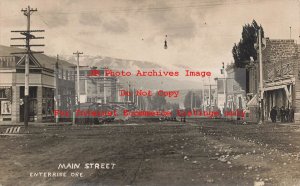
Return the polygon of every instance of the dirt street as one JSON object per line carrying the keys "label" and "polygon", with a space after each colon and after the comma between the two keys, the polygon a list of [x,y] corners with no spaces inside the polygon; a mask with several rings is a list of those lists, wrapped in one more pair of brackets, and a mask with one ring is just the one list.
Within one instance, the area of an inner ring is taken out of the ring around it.
{"label": "dirt street", "polygon": [[[267,124],[261,125],[238,125],[230,122],[212,121],[188,121],[187,123],[175,122],[170,122],[135,124],[114,124],[95,126],[70,126],[66,125],[56,126],[35,126],[29,128],[29,134],[8,136],[4,135],[0,136],[0,185],[132,185],[258,185],[300,185],[300,126]],[[5,131],[5,127],[1,127],[1,132]]]}

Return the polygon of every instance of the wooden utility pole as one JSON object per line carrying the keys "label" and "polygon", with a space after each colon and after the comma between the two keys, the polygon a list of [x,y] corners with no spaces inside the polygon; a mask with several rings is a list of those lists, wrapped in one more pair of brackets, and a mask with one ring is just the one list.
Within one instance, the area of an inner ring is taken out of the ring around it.
{"label": "wooden utility pole", "polygon": [[205,97],[204,92],[205,94],[204,89],[204,85],[205,87],[204,82],[204,78],[202,81],[202,111],[205,111],[204,100],[205,102],[204,95]]}
{"label": "wooden utility pole", "polygon": [[25,54],[25,71],[24,100],[23,98],[24,106],[24,126],[28,128],[28,124],[29,104],[29,64],[30,56],[34,53],[43,53],[43,51],[38,51],[32,52],[31,49],[32,46],[46,46],[42,44],[38,44],[30,45],[30,40],[33,39],[44,39],[44,37],[36,37],[30,33],[33,32],[44,32],[44,30],[30,30],[30,17],[32,13],[37,11],[37,9],[33,9],[29,6],[26,8],[21,10],[23,13],[27,18],[27,30],[25,31],[10,31],[13,32],[18,32],[21,34],[25,36],[25,38],[24,37],[16,38],[11,38],[11,40],[14,40],[25,39],[26,44],[24,45],[12,45],[10,46],[17,47],[24,47],[26,48],[26,52],[22,52],[10,53],[13,54]]}
{"label": "wooden utility pole", "polygon": [[139,97],[140,96],[136,95],[136,103],[138,110],[140,108],[139,105]]}
{"label": "wooden utility pole", "polygon": [[209,86],[209,111],[211,111],[211,87],[214,86],[218,86],[214,84],[210,84],[208,85],[203,85],[205,86]]}
{"label": "wooden utility pole", "polygon": [[106,96],[107,98],[106,91],[106,78],[105,74],[106,76],[105,70],[104,68],[103,79],[103,86],[104,84],[103,89],[104,103],[105,104],[107,103],[107,99]]}
{"label": "wooden utility pole", "polygon": [[127,101],[129,104],[130,98],[130,86],[131,86],[129,81],[127,82],[128,84],[128,91],[129,95],[127,97]]}
{"label": "wooden utility pole", "polygon": [[191,90],[191,98],[190,96],[191,102],[191,111],[193,107],[193,92]]}
{"label": "wooden utility pole", "polygon": [[224,114],[226,112],[227,108],[227,82],[225,70],[225,64],[226,63],[222,62],[222,66],[223,72],[222,70],[224,78],[223,80],[224,94]]}
{"label": "wooden utility pole", "polygon": [[[77,96],[76,107],[75,107],[76,109],[73,109],[72,118],[72,124],[75,125],[76,121],[76,116],[75,114],[77,108],[78,110],[80,105],[80,84],[79,80],[80,82],[79,65],[79,58],[81,54],[83,54],[82,52],[78,52],[78,51],[72,54],[76,55],[77,59]],[[74,80],[75,82],[75,77]]]}
{"label": "wooden utility pole", "polygon": [[76,55],[77,59],[77,103],[75,104],[79,105],[80,101],[80,84],[79,79],[80,81],[79,66],[79,58],[82,53],[83,55],[83,52],[78,52],[78,51],[72,54]]}
{"label": "wooden utility pole", "polygon": [[128,83],[128,89],[127,102],[127,109],[129,109],[130,95],[130,85],[131,87],[129,80]]}
{"label": "wooden utility pole", "polygon": [[264,101],[263,97],[264,95],[263,82],[263,73],[262,56],[262,48],[261,44],[262,46],[261,39],[261,29],[259,29],[259,68],[260,72],[259,70],[260,75],[259,73],[260,81],[260,119],[259,123],[262,124],[264,121]]}
{"label": "wooden utility pole", "polygon": [[[55,108],[56,110],[60,109],[58,108],[59,96],[59,90],[58,92],[59,84],[58,78],[59,72],[58,64],[59,60],[59,55],[57,55],[57,60],[55,66],[55,80],[56,84],[55,93]],[[59,119],[59,115],[57,114],[55,117],[55,122],[58,123]]]}

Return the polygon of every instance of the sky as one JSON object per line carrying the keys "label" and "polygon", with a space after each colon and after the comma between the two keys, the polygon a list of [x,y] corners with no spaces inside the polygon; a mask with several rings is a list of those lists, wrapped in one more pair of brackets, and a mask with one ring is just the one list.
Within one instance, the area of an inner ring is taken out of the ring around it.
{"label": "sky", "polygon": [[[291,37],[299,43],[300,25],[300,0],[294,0],[113,0],[0,0],[0,45],[6,45],[15,44],[9,38],[17,36],[9,31],[26,28],[26,17],[22,14],[21,9],[30,6],[39,10],[31,15],[31,29],[44,29],[45,33],[39,34],[46,39],[39,41],[46,45],[43,49],[46,54],[71,56],[77,50],[87,55],[107,56],[117,58],[148,61],[167,66],[180,65],[191,68],[204,69],[213,71],[221,68],[222,61],[229,65],[233,60],[231,50],[233,45],[240,40],[243,25],[250,23],[254,19],[264,27],[265,35],[271,39],[289,39],[291,26]],[[168,48],[164,50],[164,41],[167,35]]]}

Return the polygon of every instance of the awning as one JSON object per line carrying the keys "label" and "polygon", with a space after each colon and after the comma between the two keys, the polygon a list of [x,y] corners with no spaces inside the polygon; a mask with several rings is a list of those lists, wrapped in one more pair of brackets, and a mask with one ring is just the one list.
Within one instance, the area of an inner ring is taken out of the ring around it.
{"label": "awning", "polygon": [[287,86],[285,85],[278,85],[276,86],[266,87],[265,86],[264,91],[276,90],[281,89],[283,89]]}
{"label": "awning", "polygon": [[247,103],[247,107],[258,107],[259,105],[257,94],[255,94],[251,100]]}

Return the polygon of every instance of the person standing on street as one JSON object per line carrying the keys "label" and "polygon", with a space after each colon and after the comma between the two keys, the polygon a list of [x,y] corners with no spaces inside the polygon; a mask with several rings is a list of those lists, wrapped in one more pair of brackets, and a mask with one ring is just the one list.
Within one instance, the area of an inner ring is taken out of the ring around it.
{"label": "person standing on street", "polygon": [[277,120],[280,121],[281,121],[280,108],[281,107],[276,107],[277,113]]}
{"label": "person standing on street", "polygon": [[281,122],[284,122],[285,120],[285,109],[283,105],[280,110],[280,114]]}
{"label": "person standing on street", "polygon": [[291,107],[290,112],[290,122],[294,122],[294,111],[293,107]]}
{"label": "person standing on street", "polygon": [[270,116],[273,123],[277,123],[276,122],[277,113],[276,106],[272,108],[270,112]]}
{"label": "person standing on street", "polygon": [[285,120],[286,122],[290,122],[290,110],[287,106],[285,113]]}

